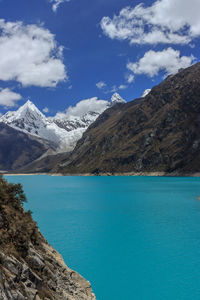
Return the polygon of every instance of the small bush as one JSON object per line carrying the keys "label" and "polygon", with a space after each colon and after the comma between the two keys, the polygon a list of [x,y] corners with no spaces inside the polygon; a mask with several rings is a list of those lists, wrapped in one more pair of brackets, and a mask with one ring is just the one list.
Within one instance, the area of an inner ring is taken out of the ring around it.
{"label": "small bush", "polygon": [[26,211],[26,213],[28,216],[32,216],[33,212],[31,210],[27,210],[29,211]]}

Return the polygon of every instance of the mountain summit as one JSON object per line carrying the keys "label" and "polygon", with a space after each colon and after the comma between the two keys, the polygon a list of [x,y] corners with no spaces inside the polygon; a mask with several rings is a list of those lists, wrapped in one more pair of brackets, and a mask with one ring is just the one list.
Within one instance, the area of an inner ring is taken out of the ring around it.
{"label": "mountain summit", "polygon": [[27,134],[53,143],[54,147],[57,147],[57,152],[69,152],[73,150],[77,142],[82,136],[85,131],[99,116],[106,109],[118,103],[123,103],[126,101],[121,98],[119,94],[114,94],[111,99],[111,102],[94,98],[83,100],[77,103],[76,106],[68,108],[65,113],[59,113],[52,117],[47,117],[29,100],[16,111],[9,111],[0,118],[0,121],[16,130],[20,131]]}
{"label": "mountain summit", "polygon": [[39,134],[38,130],[42,127],[42,123],[45,123],[45,117],[33,103],[29,100],[27,102],[16,111],[9,111],[4,115],[0,118],[1,122],[3,122],[12,127],[21,131],[30,133],[30,134],[39,136]]}
{"label": "mountain summit", "polygon": [[52,142],[59,146],[63,146],[62,144],[62,140],[65,136],[66,132],[55,124],[47,119],[29,99],[27,102],[16,111],[10,111],[0,118],[0,121],[6,124],[15,129],[23,132]]}
{"label": "mountain summit", "polygon": [[111,104],[112,106],[119,103],[126,103],[126,102],[118,93],[114,93],[111,98]]}

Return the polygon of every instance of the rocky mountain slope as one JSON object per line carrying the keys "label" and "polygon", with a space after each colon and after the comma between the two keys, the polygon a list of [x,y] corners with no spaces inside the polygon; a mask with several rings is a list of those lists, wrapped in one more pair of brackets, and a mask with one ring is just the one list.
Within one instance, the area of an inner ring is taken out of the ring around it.
{"label": "rocky mountain slope", "polygon": [[50,152],[51,145],[43,140],[38,139],[24,133],[16,130],[3,123],[0,123],[0,171],[7,170],[16,170],[29,163],[37,159],[46,153]]}
{"label": "rocky mountain slope", "polygon": [[77,273],[69,269],[65,264],[62,258],[47,242],[41,234],[31,216],[30,212],[25,212],[21,204],[26,200],[22,190],[21,185],[8,184],[4,179],[0,177],[0,299],[5,300],[92,300],[96,299],[91,289],[90,283]]}
{"label": "rocky mountain slope", "polygon": [[[38,138],[43,139],[52,143],[57,147],[56,152],[69,152],[73,150],[78,140],[82,137],[83,133],[97,118],[103,111],[109,107],[114,105],[120,102],[126,102],[120,96],[119,94],[115,93],[112,97],[110,102],[103,100],[99,100],[99,102],[103,102],[103,106],[95,108],[95,110],[88,110],[84,111],[78,115],[70,114],[70,108],[68,113],[65,114],[59,113],[54,117],[47,118],[44,114],[40,112],[38,108],[29,100],[22,106],[16,111],[9,111],[4,115],[0,119],[0,121],[16,130],[20,131]],[[96,97],[91,99],[98,102]],[[79,104],[83,102],[88,100],[84,100],[79,102]],[[71,110],[73,111],[73,107]]]}
{"label": "rocky mountain slope", "polygon": [[61,164],[66,161],[66,157],[70,157],[71,153],[70,152],[68,153],[61,153],[48,155],[44,155],[38,159],[35,160],[17,169],[11,171],[11,173],[21,173],[25,174],[34,173],[51,173],[52,169],[57,168],[57,166]]}
{"label": "rocky mountain slope", "polygon": [[59,167],[53,169],[52,172],[71,173],[92,173],[97,174],[101,173],[150,172],[155,171],[160,172],[171,173],[175,172],[179,174],[192,173],[200,171],[200,132],[199,128],[200,124],[200,63],[197,64],[165,79],[162,83],[154,87],[146,97],[135,100],[126,104],[119,104],[106,110],[87,130],[77,144],[71,156],[66,158]]}

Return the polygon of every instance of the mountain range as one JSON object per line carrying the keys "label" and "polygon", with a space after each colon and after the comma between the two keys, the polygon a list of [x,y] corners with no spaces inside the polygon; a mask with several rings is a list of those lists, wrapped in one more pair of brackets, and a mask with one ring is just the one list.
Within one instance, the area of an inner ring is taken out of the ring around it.
{"label": "mountain range", "polygon": [[[15,170],[24,167],[28,164],[33,162],[48,155],[56,155],[63,152],[68,153],[72,151],[84,132],[98,117],[106,109],[113,106],[118,103],[124,103],[126,102],[119,94],[115,93],[111,98],[110,102],[105,100],[99,100],[95,98],[80,101],[75,107],[70,107],[63,113],[58,113],[53,117],[47,117],[29,100],[16,111],[9,111],[0,118],[0,138],[2,142],[0,146],[0,170]],[[8,158],[5,160],[5,155]]]}
{"label": "mountain range", "polygon": [[92,123],[77,144],[71,155],[62,160],[60,164],[55,166],[52,172],[58,172],[64,174],[77,174],[94,173],[92,174],[139,173],[160,172],[164,174],[193,174],[200,171],[200,132],[199,128],[200,124],[200,62],[188,68],[180,70],[177,74],[168,76],[163,82],[153,88],[146,96],[124,104],[119,104],[104,111],[93,124]]}
{"label": "mountain range", "polygon": [[[18,172],[40,172],[70,174],[127,174],[159,172],[165,174],[189,174],[199,172],[200,166],[200,133],[199,129],[200,115],[200,62],[188,68],[180,70],[177,74],[168,76],[161,83],[150,90],[141,97],[127,103],[117,94],[113,95],[110,102],[94,98],[80,102],[74,107],[70,107],[63,113],[59,113],[54,117],[46,117],[29,101],[15,112],[8,112],[0,118],[0,137],[3,142],[0,147],[0,169]],[[7,163],[4,162],[6,153],[11,153]],[[91,110],[91,102],[92,107],[96,109]],[[19,151],[14,151],[15,147]]]}

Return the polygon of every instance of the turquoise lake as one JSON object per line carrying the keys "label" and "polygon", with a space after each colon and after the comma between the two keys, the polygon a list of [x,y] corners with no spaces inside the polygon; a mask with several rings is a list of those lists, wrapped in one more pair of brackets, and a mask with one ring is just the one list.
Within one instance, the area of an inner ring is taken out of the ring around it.
{"label": "turquoise lake", "polygon": [[198,198],[200,194],[200,178],[137,177],[57,177],[37,175],[38,176],[6,176],[9,182],[22,183],[28,199],[25,209],[31,209],[41,231],[50,244],[61,253],[69,267],[77,271],[90,281],[98,300],[200,300],[200,202]]}

